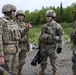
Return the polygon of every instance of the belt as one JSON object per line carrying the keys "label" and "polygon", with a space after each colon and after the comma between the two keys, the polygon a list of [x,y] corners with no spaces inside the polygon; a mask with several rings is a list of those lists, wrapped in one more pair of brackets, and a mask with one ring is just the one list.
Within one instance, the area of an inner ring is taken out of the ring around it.
{"label": "belt", "polygon": [[17,44],[17,42],[4,42],[3,45],[8,45]]}

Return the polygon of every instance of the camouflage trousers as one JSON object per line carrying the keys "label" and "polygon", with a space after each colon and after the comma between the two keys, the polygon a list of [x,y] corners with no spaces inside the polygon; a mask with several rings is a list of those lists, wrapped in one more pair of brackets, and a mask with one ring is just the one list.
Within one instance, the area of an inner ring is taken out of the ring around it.
{"label": "camouflage trousers", "polygon": [[18,64],[19,66],[18,59],[18,53],[15,53],[13,57],[13,65],[12,66],[13,74],[17,74],[16,75],[18,74]]}
{"label": "camouflage trousers", "polygon": [[73,62],[72,67],[73,75],[76,75],[76,63]]}
{"label": "camouflage trousers", "polygon": [[[74,47],[72,47],[73,52],[72,61],[73,62],[72,67],[73,75],[76,75],[76,48]],[[73,44],[73,46],[74,46],[74,45]]]}
{"label": "camouflage trousers", "polygon": [[74,55],[74,51],[73,50],[72,62],[73,62],[72,67],[73,75],[76,75],[76,55]]}
{"label": "camouflage trousers", "polygon": [[25,63],[26,54],[26,50],[24,49],[20,49],[20,51],[18,53],[19,65],[19,70],[22,70],[22,68]]}
{"label": "camouflage trousers", "polygon": [[25,63],[26,54],[27,50],[27,44],[25,43],[21,43],[18,49],[18,53],[19,65],[19,70],[22,70],[22,68]]}
{"label": "camouflage trousers", "polygon": [[5,65],[3,65],[3,69],[4,67],[9,73],[13,74],[17,74],[17,67],[15,68],[13,67],[17,64],[14,64],[14,62],[13,57],[14,59],[14,54],[10,54],[12,55],[5,55]]}
{"label": "camouflage trousers", "polygon": [[56,53],[56,46],[55,45],[51,45],[47,44],[49,45],[45,44],[41,44],[41,53],[43,57],[43,59],[41,63],[41,69],[44,70],[45,70],[45,69],[47,65],[47,58],[49,57],[52,68],[53,71],[56,71],[57,70],[56,63],[57,56]]}
{"label": "camouflage trousers", "polygon": [[[22,68],[25,63],[26,54],[26,50],[22,49],[24,50],[18,49],[18,51],[14,56],[13,61],[15,62],[12,62],[16,65],[13,65],[13,68],[18,70],[15,71],[22,70]],[[17,67],[17,68],[16,69],[16,67]]]}

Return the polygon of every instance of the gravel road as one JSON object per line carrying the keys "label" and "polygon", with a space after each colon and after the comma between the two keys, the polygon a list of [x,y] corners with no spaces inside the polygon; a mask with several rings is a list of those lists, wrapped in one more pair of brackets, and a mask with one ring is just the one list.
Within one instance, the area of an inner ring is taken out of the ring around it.
{"label": "gravel road", "polygon": [[[72,56],[72,50],[71,52],[70,47],[69,49],[66,43],[63,48],[62,53],[58,55],[57,62],[58,71],[58,75],[73,75],[72,72],[71,66],[72,66],[71,58]],[[33,50],[35,51],[31,51],[27,53],[27,55],[26,60],[25,58],[26,63],[23,67],[22,73],[24,74],[22,75],[36,75],[36,74],[40,69],[40,65],[39,65],[36,67],[30,65],[30,63],[35,55],[37,51],[38,50]],[[52,75],[51,64],[50,66],[49,58],[48,60],[48,64],[46,70],[46,74],[44,75]]]}

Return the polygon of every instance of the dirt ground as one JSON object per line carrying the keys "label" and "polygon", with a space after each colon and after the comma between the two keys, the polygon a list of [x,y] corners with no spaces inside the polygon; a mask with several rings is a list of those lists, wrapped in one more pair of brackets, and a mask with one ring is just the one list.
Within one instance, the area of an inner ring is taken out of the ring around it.
{"label": "dirt ground", "polygon": [[[58,71],[58,75],[73,75],[72,72],[72,67],[71,69],[72,64],[71,60],[72,54],[72,50],[71,52],[70,47],[69,49],[66,43],[63,48],[62,53],[58,55],[57,62]],[[35,51],[31,51],[27,53],[27,55],[26,60],[25,58],[26,63],[23,67],[22,73],[24,74],[22,75],[36,75],[36,74],[40,69],[40,65],[39,65],[35,67],[30,65],[30,63],[34,57],[37,51],[38,50],[33,50]],[[49,58],[48,60],[48,64],[46,70],[46,74],[44,75],[52,75],[51,64],[50,66]]]}

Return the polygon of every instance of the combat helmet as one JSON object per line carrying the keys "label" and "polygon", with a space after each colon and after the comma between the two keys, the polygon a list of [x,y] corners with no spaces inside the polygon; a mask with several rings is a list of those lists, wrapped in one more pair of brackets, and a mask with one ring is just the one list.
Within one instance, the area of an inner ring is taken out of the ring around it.
{"label": "combat helmet", "polygon": [[56,14],[54,10],[47,10],[45,14],[45,16],[49,16],[56,17]]}
{"label": "combat helmet", "polygon": [[18,10],[16,13],[16,17],[19,15],[23,15],[25,18],[25,12],[22,10]]}
{"label": "combat helmet", "polygon": [[16,7],[14,5],[10,4],[5,4],[2,8],[2,13],[9,12],[12,10],[16,10]]}
{"label": "combat helmet", "polygon": [[11,5],[11,10],[12,10],[16,11],[16,7],[13,5]]}

